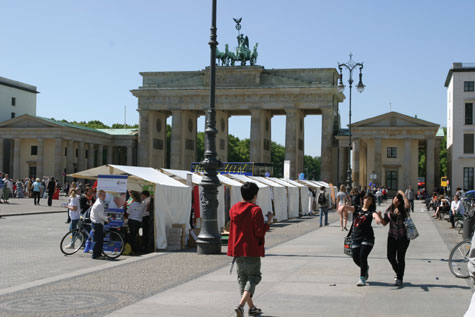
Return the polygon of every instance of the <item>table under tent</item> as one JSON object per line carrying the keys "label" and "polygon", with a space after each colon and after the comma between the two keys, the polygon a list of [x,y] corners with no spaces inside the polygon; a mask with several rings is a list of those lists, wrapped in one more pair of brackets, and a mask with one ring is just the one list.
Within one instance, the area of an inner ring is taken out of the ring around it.
{"label": "table under tent", "polygon": [[261,207],[264,217],[268,211],[272,211],[272,204],[270,190],[269,186],[248,177],[244,175],[234,174],[225,174],[222,176],[236,180],[242,183],[249,182],[256,183],[259,188],[259,192],[258,192],[256,204]]}
{"label": "table under tent", "polygon": [[[218,200],[217,218],[219,229],[224,227],[229,214],[229,208],[238,202],[242,200],[240,189],[242,185],[241,183],[232,179],[219,174],[218,177],[222,185],[218,187],[218,192],[217,196]],[[182,182],[186,182],[187,175],[192,174],[192,181],[193,185],[198,187],[199,191],[199,198],[203,189],[201,183],[203,175],[184,170],[164,169],[160,169],[163,173],[171,177],[178,179]],[[201,201],[200,202],[200,210],[202,210]]]}
{"label": "table under tent", "polygon": [[[310,211],[311,212],[316,211],[317,206],[317,202],[318,196],[320,192],[320,186],[313,182],[308,180],[299,180],[299,182],[300,182],[308,187],[309,187],[308,202],[308,207]],[[312,190],[315,194],[314,196],[312,192]]]}
{"label": "table under tent", "polygon": [[299,217],[300,204],[300,200],[299,187],[289,183],[277,178],[269,177],[268,179],[274,182],[282,185],[286,187],[287,192],[288,202],[287,206],[288,206],[287,212],[289,218],[295,218]]}
{"label": "table under tent", "polygon": [[155,249],[167,249],[167,229],[172,227],[172,224],[186,224],[186,232],[190,230],[189,222],[191,210],[191,188],[153,168],[147,167],[142,167],[115,165],[108,164],[68,175],[75,178],[92,179],[97,179],[99,175],[128,175],[127,188],[129,190],[142,191],[143,186],[153,186],[154,204]]}
{"label": "table under tent", "polygon": [[299,194],[300,206],[301,214],[304,215],[308,214],[310,212],[309,207],[308,200],[309,192],[309,188],[303,184],[300,183],[296,181],[288,179],[281,179],[281,180],[290,184],[298,187],[299,189]]}
{"label": "table under tent", "polygon": [[289,219],[288,212],[288,201],[286,187],[282,185],[272,181],[267,178],[258,176],[250,176],[250,178],[258,181],[266,185],[270,186],[271,194],[271,198],[273,202],[275,217],[276,221],[281,221]]}

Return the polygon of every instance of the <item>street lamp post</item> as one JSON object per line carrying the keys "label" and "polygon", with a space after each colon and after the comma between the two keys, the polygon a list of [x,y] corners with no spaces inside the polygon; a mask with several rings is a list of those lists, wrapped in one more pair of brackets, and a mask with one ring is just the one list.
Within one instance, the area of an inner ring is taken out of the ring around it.
{"label": "street lamp post", "polygon": [[353,78],[352,80],[353,70],[359,66],[359,82],[356,87],[361,94],[364,90],[365,86],[362,81],[362,75],[363,63],[358,63],[352,60],[352,55],[350,52],[350,60],[347,62],[342,64],[338,63],[338,67],[340,72],[339,77],[339,82],[338,89],[340,93],[343,92],[345,87],[343,83],[343,66],[349,71],[349,77],[348,81],[349,85],[349,144],[348,159],[347,172],[346,187],[348,192],[351,190],[352,186],[351,156],[352,144],[351,116],[352,94],[352,90]]}
{"label": "street lamp post", "polygon": [[205,136],[205,149],[203,161],[200,163],[204,170],[204,176],[201,183],[203,188],[202,207],[202,224],[200,233],[197,240],[197,254],[221,254],[221,238],[218,230],[217,215],[218,200],[217,199],[217,190],[220,184],[217,174],[217,169],[223,164],[217,159],[216,146],[216,115],[215,108],[216,54],[217,40],[216,29],[216,0],[212,0],[212,19],[211,34],[209,43],[211,52],[210,57],[210,105],[207,114]]}

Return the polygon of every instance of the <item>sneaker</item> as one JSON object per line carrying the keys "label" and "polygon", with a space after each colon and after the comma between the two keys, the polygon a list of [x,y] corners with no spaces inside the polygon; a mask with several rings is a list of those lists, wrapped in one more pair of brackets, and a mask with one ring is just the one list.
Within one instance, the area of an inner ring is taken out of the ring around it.
{"label": "sneaker", "polygon": [[244,317],[244,309],[243,307],[239,305],[239,307],[238,305],[235,309],[236,315],[238,317]]}
{"label": "sneaker", "polygon": [[75,249],[75,248],[74,244],[70,244],[66,246],[65,249]]}
{"label": "sneaker", "polygon": [[248,315],[251,316],[258,316],[262,314],[262,310],[258,308],[255,305],[254,307],[249,309],[248,311]]}
{"label": "sneaker", "polygon": [[395,283],[395,286],[402,286],[402,280],[397,279]]}
{"label": "sneaker", "polygon": [[356,285],[357,286],[365,286],[366,284],[366,280],[364,276],[361,276],[359,280]]}

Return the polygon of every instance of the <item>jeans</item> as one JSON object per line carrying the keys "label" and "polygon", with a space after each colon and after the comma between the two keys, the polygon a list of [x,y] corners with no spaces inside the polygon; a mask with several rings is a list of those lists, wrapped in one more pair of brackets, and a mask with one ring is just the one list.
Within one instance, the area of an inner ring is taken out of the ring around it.
{"label": "jeans", "polygon": [[411,208],[411,211],[414,212],[414,200],[409,200]]}
{"label": "jeans", "polygon": [[325,217],[325,226],[329,225],[328,224],[328,207],[320,207],[320,228],[322,225],[322,221],[324,215]]}
{"label": "jeans", "polygon": [[355,264],[359,266],[360,268],[360,276],[362,277],[366,275],[368,270],[368,264],[367,259],[373,247],[373,245],[364,244],[358,243],[356,248],[352,246],[352,256]]}
{"label": "jeans", "polygon": [[34,204],[36,205],[40,203],[40,192],[38,191],[33,191]]}
{"label": "jeans", "polygon": [[102,253],[103,248],[103,244],[104,234],[103,229],[104,225],[99,223],[92,223],[93,231],[93,242],[94,242],[92,258],[94,259],[100,257]]}
{"label": "jeans", "polygon": [[77,228],[77,225],[79,221],[79,219],[75,220],[71,220],[69,227],[70,232],[71,231]]}
{"label": "jeans", "polygon": [[393,269],[397,276],[397,279],[402,281],[403,279],[405,268],[405,255],[410,242],[407,238],[397,239],[397,240],[391,237],[388,237],[387,244],[387,257]]}

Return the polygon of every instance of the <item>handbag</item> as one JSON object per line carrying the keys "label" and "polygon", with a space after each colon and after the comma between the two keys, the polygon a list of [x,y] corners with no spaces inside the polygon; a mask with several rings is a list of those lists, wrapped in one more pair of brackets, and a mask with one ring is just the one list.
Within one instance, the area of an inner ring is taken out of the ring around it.
{"label": "handbag", "polygon": [[351,247],[353,239],[352,235],[353,223],[352,223],[351,227],[348,233],[344,238],[344,254],[349,255],[347,256],[352,256],[352,249]]}
{"label": "handbag", "polygon": [[411,217],[407,217],[404,222],[406,230],[406,233],[407,239],[412,240],[416,239],[419,235],[418,231]]}

